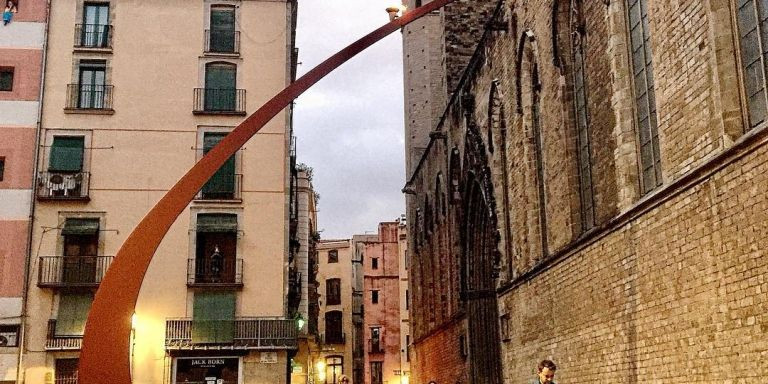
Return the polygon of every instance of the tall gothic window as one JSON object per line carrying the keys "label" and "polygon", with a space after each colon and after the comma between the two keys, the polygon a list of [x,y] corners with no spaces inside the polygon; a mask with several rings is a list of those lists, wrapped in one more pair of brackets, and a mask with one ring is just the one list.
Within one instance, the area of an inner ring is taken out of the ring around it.
{"label": "tall gothic window", "polygon": [[541,134],[540,104],[541,94],[540,96],[541,87],[538,76],[538,70],[537,65],[533,62],[531,77],[532,82],[531,86],[532,94],[532,119],[535,148],[538,195],[539,199],[538,205],[542,246],[542,255],[548,255],[547,227],[546,206],[546,200],[544,176],[543,141]]}
{"label": "tall gothic window", "polygon": [[749,129],[765,121],[768,114],[768,102],[766,92],[766,61],[768,52],[768,5],[765,1],[747,0],[738,0],[738,24],[745,92],[748,106]]}
{"label": "tall gothic window", "polygon": [[591,154],[589,118],[587,103],[587,96],[585,66],[585,26],[582,9],[582,0],[571,0],[569,20],[570,24],[571,48],[571,53],[573,64],[574,107],[577,132],[577,148],[579,179],[579,188],[581,203],[581,217],[583,231],[594,227],[594,211],[593,190],[591,168]]}
{"label": "tall gothic window", "polygon": [[650,43],[650,33],[647,10],[648,6],[648,0],[626,0],[630,33],[631,51],[631,64],[635,91],[634,95],[636,106],[636,124],[639,135],[640,165],[642,177],[641,185],[644,194],[662,184],[662,175],[658,134],[657,119],[653,73],[652,53]]}

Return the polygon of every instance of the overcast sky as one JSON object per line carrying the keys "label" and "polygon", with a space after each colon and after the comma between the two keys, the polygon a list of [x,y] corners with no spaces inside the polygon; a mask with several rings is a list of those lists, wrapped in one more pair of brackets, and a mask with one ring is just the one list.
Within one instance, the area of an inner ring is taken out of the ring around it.
{"label": "overcast sky", "polygon": [[[404,197],[400,191],[405,182],[404,161],[402,45],[401,32],[395,32],[343,65],[297,99],[294,120],[298,162],[306,163],[314,169],[313,186],[320,195],[318,218],[318,228],[323,239],[341,238],[376,230],[379,222],[395,220],[404,210]],[[299,77],[336,52],[389,21],[385,7],[395,2],[387,0],[299,0],[297,43],[299,50]]]}

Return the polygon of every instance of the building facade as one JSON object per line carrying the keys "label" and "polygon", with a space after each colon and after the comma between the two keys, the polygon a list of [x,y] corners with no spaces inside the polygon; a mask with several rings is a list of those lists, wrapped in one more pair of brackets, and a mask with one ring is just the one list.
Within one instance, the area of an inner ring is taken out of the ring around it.
{"label": "building facade", "polygon": [[20,350],[23,343],[23,313],[25,270],[30,244],[31,213],[34,206],[33,194],[36,145],[36,135],[38,128],[41,84],[43,72],[46,21],[47,15],[46,0],[32,0],[20,2],[15,1],[2,3],[8,19],[0,27],[0,136],[0,220],[0,293],[0,383],[16,383],[19,374]]}
{"label": "building facade", "polygon": [[[40,150],[36,159],[34,223],[32,229],[28,291],[26,329],[21,383],[76,383],[78,358],[84,324],[94,294],[116,251],[142,218],[179,178],[249,114],[292,81],[296,66],[294,46],[296,1],[176,0],[142,4],[122,1],[100,2],[66,1],[51,2],[41,127],[37,138]],[[287,383],[290,357],[297,345],[295,321],[288,293],[291,289],[290,252],[291,110],[285,110],[262,129],[207,182],[163,240],[145,276],[132,321],[131,365],[134,383],[202,382],[211,378],[229,383]]]}
{"label": "building facade", "polygon": [[[762,3],[751,1],[518,1],[504,0],[496,2],[461,2],[461,6],[494,6],[482,23],[483,32],[474,43],[443,47],[443,52],[460,47],[469,59],[450,95],[447,106],[407,184],[413,331],[412,383],[519,383],[532,377],[538,361],[547,357],[558,363],[559,382],[672,382],[683,368],[687,381],[759,383],[768,371],[762,362],[766,349],[765,286],[768,195],[763,187],[768,156],[764,55]],[[444,10],[443,33],[461,35],[464,29],[450,23],[450,9]]]}
{"label": "building facade", "polygon": [[404,353],[402,329],[403,320],[401,283],[402,271],[400,264],[402,255],[400,234],[405,235],[401,228],[400,222],[383,222],[378,225],[378,233],[374,238],[363,239],[363,253],[359,256],[362,262],[364,277],[363,291],[364,314],[363,336],[365,340],[364,351],[365,382],[369,384],[398,383],[408,382],[404,372],[409,370],[403,364],[401,357]]}
{"label": "building facade", "polygon": [[313,353],[315,383],[338,384],[346,377],[352,384],[353,360],[353,288],[353,248],[350,239],[330,239],[320,241],[317,246],[318,271],[317,276],[319,300],[318,329],[319,341],[316,349]]}

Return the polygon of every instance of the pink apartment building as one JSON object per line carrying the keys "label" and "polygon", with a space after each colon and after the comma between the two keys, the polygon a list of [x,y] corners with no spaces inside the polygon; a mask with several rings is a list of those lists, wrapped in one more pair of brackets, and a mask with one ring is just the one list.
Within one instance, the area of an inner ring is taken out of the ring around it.
{"label": "pink apartment building", "polygon": [[22,317],[25,264],[28,251],[31,211],[33,202],[34,168],[40,99],[46,19],[46,0],[15,0],[11,3],[3,0],[3,8],[9,5],[12,12],[10,22],[0,25],[0,383],[16,383],[18,379],[19,349],[22,342]]}
{"label": "pink apartment building", "polygon": [[405,222],[384,222],[379,224],[377,238],[366,241],[363,247],[362,261],[364,277],[363,292],[365,313],[363,326],[365,383],[372,384],[404,384],[408,382],[408,371],[406,355],[407,347],[402,341],[409,339],[402,332],[407,332],[407,315],[403,316],[407,294],[402,289],[401,279],[407,280],[407,275],[401,267],[401,258],[405,253],[405,241],[400,241],[401,236],[405,239]]}

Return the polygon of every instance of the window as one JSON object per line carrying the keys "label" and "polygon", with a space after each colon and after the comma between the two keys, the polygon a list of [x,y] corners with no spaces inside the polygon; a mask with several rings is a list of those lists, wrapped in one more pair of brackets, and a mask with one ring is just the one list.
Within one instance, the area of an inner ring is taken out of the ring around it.
{"label": "window", "polygon": [[18,341],[18,337],[20,326],[18,325],[0,325],[0,347],[15,347],[19,346]]}
{"label": "window", "polygon": [[109,3],[85,3],[83,11],[83,22],[80,34],[80,46],[84,47],[103,48],[109,46],[109,37],[110,33],[109,18]]}
{"label": "window", "polygon": [[341,383],[340,380],[343,373],[343,356],[328,356],[326,359],[326,370],[325,375],[326,379],[325,384],[336,384]]}
{"label": "window", "polygon": [[40,174],[41,196],[50,197],[87,197],[87,173],[83,172],[84,166],[85,136],[54,136],[48,154],[48,166],[47,171]]}
{"label": "window", "polygon": [[574,108],[577,132],[577,150],[579,177],[579,188],[581,203],[581,212],[582,230],[588,230],[594,226],[594,207],[592,187],[590,133],[587,97],[585,65],[585,56],[584,58],[586,39],[584,35],[584,24],[582,6],[582,0],[571,0],[570,16],[571,56],[573,63]]}
{"label": "window", "polygon": [[235,283],[237,250],[237,216],[233,214],[197,214],[195,269],[195,283]]}
{"label": "window", "polygon": [[84,331],[85,322],[93,300],[93,293],[62,293],[60,297],[55,332],[56,336],[82,336]]}
{"label": "window", "polygon": [[230,6],[212,6],[210,13],[210,29],[209,44],[206,51],[220,53],[237,53],[235,25],[235,8]]}
{"label": "window", "polygon": [[336,278],[337,279],[330,279],[326,280],[326,293],[327,297],[326,302],[327,305],[337,305],[341,304],[341,280]]}
{"label": "window", "polygon": [[338,261],[338,250],[332,250],[328,251],[328,263],[337,263]]}
{"label": "window", "polygon": [[639,142],[641,177],[641,187],[645,194],[662,184],[661,162],[658,135],[652,59],[650,40],[650,33],[647,10],[647,0],[627,0],[627,5],[630,31],[632,72],[635,90],[636,120]]}
{"label": "window", "polygon": [[206,292],[196,292],[194,296],[192,330],[192,342],[196,344],[227,343],[232,343],[234,339],[235,327],[234,329],[235,309],[235,292],[223,292],[210,291]]}
{"label": "window", "polygon": [[405,350],[406,357],[406,361],[410,361],[410,352],[409,354],[410,347],[409,349],[410,343],[410,335],[406,335]]}
{"label": "window", "polygon": [[325,313],[325,344],[343,344],[344,342],[343,326],[342,321],[342,311],[330,311]]}
{"label": "window", "polygon": [[748,0],[738,1],[738,25],[744,84],[748,107],[749,128],[752,128],[765,121],[768,114],[766,87],[766,61],[768,57],[768,40],[766,36],[768,29],[768,9],[764,1]]}
{"label": "window", "polygon": [[510,318],[508,314],[505,314],[500,317],[501,333],[501,337],[502,341],[510,341],[511,339],[509,330],[509,326]]}
{"label": "window", "polygon": [[14,68],[4,67],[0,69],[0,91],[12,91],[13,87],[14,72]]}
{"label": "window", "polygon": [[405,291],[405,309],[408,310],[409,310],[410,304],[410,298],[409,291],[407,288]]}
{"label": "window", "polygon": [[382,366],[382,362],[371,362],[370,364],[371,380],[371,384],[383,384]]}
{"label": "window", "polygon": [[[201,193],[202,199],[214,199],[221,200],[234,199],[236,196],[236,176],[235,172],[236,166],[235,155],[232,155],[202,188]],[[225,132],[204,132],[203,137],[203,156],[211,150],[228,134]]]}
{"label": "window", "polygon": [[383,351],[382,344],[381,331],[381,327],[371,327],[370,330],[371,334],[370,343],[370,352],[379,352]]}
{"label": "window", "polygon": [[99,246],[99,219],[95,218],[67,218],[61,231],[63,239],[63,254],[61,277],[62,275],[62,283],[69,285],[77,285],[93,283],[97,283],[101,277],[96,275],[99,268],[98,248]]}
{"label": "window", "polygon": [[0,181],[3,181],[4,179],[5,161],[5,157],[0,157]]}
{"label": "window", "polygon": [[378,268],[378,258],[371,258],[371,268],[375,270],[379,269]]}
{"label": "window", "polygon": [[77,384],[78,380],[78,367],[79,359],[75,358],[70,358],[66,359],[55,359],[55,384]]}
{"label": "window", "polygon": [[84,109],[103,109],[107,107],[105,104],[107,91],[106,78],[106,61],[102,60],[84,60],[80,62],[79,68],[77,108]]}
{"label": "window", "polygon": [[379,290],[372,290],[371,293],[371,300],[373,304],[378,304],[379,298]]}
{"label": "window", "polygon": [[204,102],[206,111],[235,111],[236,103],[236,80],[237,66],[229,63],[210,63],[206,65],[205,78],[205,87]]}

